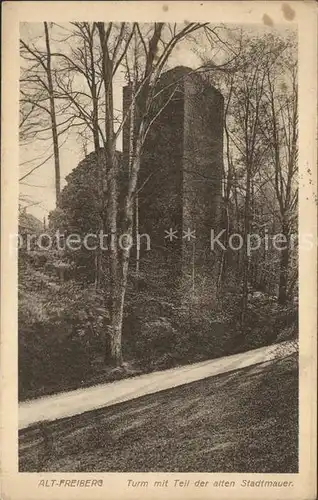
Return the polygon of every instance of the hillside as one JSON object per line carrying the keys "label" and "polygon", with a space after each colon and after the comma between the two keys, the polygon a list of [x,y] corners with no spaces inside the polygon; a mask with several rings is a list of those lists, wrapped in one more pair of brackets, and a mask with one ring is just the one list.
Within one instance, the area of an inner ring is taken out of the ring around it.
{"label": "hillside", "polygon": [[20,471],[81,472],[87,471],[146,472],[155,471],[178,472],[256,472],[277,473],[298,472],[297,442],[298,438],[298,364],[295,355],[283,360],[261,364],[228,373],[103,409],[47,424],[47,430],[54,447],[50,453],[45,452],[45,445],[39,436],[39,430],[36,426],[20,432]]}

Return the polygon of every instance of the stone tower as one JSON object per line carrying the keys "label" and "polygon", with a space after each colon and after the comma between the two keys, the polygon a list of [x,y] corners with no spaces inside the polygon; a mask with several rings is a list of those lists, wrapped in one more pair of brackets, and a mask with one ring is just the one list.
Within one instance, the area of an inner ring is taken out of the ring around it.
{"label": "stone tower", "polygon": [[[219,228],[222,196],[221,188],[223,165],[223,98],[219,91],[206,82],[200,75],[185,67],[177,67],[163,74],[158,85],[160,96],[156,106],[164,107],[152,126],[145,142],[138,182],[140,190],[138,194],[139,216],[139,233],[148,233],[151,238],[153,260],[160,254],[169,269],[180,275],[190,276],[192,267],[205,269],[213,264],[213,258],[210,251],[210,230]],[[127,120],[123,133],[123,161],[127,163],[129,150],[129,124]],[[130,90],[128,86],[124,90],[123,103],[124,113],[128,108],[130,101]],[[165,237],[170,228],[177,232],[171,241]],[[196,238],[184,236],[189,229]]]}

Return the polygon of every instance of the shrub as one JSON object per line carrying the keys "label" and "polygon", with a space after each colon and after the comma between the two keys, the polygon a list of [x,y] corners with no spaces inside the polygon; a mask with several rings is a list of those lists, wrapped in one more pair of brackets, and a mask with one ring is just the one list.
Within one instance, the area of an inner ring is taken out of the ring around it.
{"label": "shrub", "polygon": [[60,285],[52,281],[43,273],[28,266],[20,273],[18,326],[19,332],[19,395],[21,399],[43,392],[50,392],[80,385],[92,372],[92,364],[94,359],[103,348],[104,323],[107,319],[107,312],[103,304],[103,298],[90,289],[83,289],[72,281]]}

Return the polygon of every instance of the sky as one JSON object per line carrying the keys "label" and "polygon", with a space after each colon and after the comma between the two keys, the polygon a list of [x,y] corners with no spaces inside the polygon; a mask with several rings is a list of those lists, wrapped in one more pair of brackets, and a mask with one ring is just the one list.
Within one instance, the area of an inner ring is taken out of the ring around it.
{"label": "sky", "polygon": [[[53,157],[20,183],[20,197],[24,206],[29,204],[27,211],[42,220],[48,217],[49,212],[55,208],[55,186]],[[66,137],[62,137],[60,149],[61,183],[62,189],[66,182],[65,178],[78,164],[85,156],[83,145],[80,144],[74,128]],[[212,51],[204,42],[197,44],[190,41],[181,42],[178,48],[174,50],[169,61],[169,67],[181,65],[197,68],[202,64],[201,55],[209,56]],[[34,140],[27,145],[20,145],[20,178],[50,155],[52,151],[52,141]],[[22,23],[20,29],[20,35],[23,40],[30,44],[34,43],[41,48],[44,33],[42,23]],[[114,89],[114,104],[117,109],[122,110],[122,89],[125,82],[123,77],[120,73],[115,82]],[[54,25],[52,33],[52,48],[54,51],[54,40],[65,35],[65,24],[60,27]],[[273,30],[273,28],[262,25],[244,26],[245,31],[261,33]],[[215,53],[212,55],[221,61],[225,54]],[[92,146],[88,146],[88,153],[93,150]],[[121,139],[118,144],[118,149],[121,149]],[[275,26],[275,30],[279,30],[279,26]]]}

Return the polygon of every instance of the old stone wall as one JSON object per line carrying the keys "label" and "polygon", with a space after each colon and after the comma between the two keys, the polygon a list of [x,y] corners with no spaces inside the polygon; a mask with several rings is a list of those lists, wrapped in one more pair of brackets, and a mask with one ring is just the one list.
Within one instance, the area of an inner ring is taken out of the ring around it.
{"label": "old stone wall", "polygon": [[[193,73],[189,68],[179,67],[164,73],[157,88],[162,91],[152,110],[153,114],[165,102],[169,101],[151,127],[144,147],[138,183],[139,233],[146,232],[151,236],[154,259],[156,250],[166,255],[168,265],[173,267],[176,271],[190,277],[192,274],[191,267],[195,266],[205,268],[211,264],[210,239],[210,230],[219,226],[220,222],[222,198],[221,186],[223,167],[223,98],[220,92],[204,81],[199,74]],[[127,162],[129,150],[129,121],[126,122],[123,135],[123,155]],[[171,228],[178,233],[171,242],[165,236],[165,231]],[[129,88],[124,90],[124,113],[130,102]],[[188,229],[195,234],[196,239],[183,237]]]}

